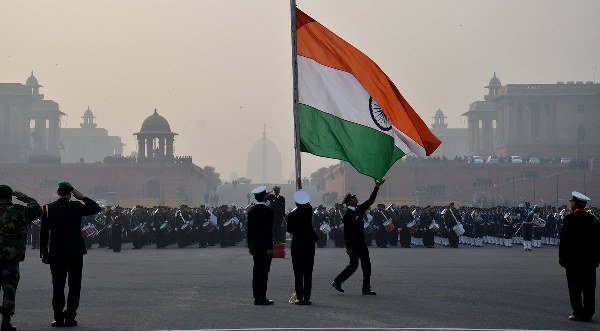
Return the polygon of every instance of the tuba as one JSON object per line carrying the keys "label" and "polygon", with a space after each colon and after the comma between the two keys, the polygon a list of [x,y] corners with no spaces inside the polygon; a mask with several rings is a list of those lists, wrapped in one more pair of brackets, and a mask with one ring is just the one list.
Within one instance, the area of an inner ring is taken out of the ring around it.
{"label": "tuba", "polygon": [[536,214],[535,213],[533,219],[532,223],[537,226],[541,228],[545,227],[546,225],[546,221],[544,219],[538,218],[540,217]]}

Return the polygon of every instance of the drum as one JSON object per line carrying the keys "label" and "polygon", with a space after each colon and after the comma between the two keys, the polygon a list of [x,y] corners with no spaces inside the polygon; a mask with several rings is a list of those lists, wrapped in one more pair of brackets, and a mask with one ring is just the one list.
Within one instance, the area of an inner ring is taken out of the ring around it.
{"label": "drum", "polygon": [[439,225],[434,221],[430,224],[429,229],[435,231],[439,229]]}
{"label": "drum", "polygon": [[408,223],[407,222],[407,227],[409,231],[411,234],[415,234],[417,232],[418,228],[416,221],[412,221]]}
{"label": "drum", "polygon": [[138,235],[140,236],[145,234],[147,231],[146,227],[144,223],[141,223],[134,227],[133,232]]}
{"label": "drum", "polygon": [[193,221],[186,221],[181,227],[181,231],[186,235],[190,234],[193,230]]}
{"label": "drum", "polygon": [[163,232],[164,232],[168,233],[172,231],[172,227],[170,226],[168,222],[164,222],[164,223],[160,225],[159,229]]}
{"label": "drum", "polygon": [[82,236],[86,238],[94,237],[98,232],[94,224],[89,224],[82,228]]}
{"label": "drum", "polygon": [[383,225],[386,231],[386,232],[390,232],[394,230],[394,225],[391,220],[388,220],[384,222]]}
{"label": "drum", "polygon": [[455,225],[452,229],[455,233],[457,236],[461,236],[465,231],[465,230],[462,224],[458,223],[460,224]]}
{"label": "drum", "polygon": [[319,229],[322,233],[326,234],[326,235],[330,233],[331,229],[331,227],[326,223],[322,223],[319,228]]}
{"label": "drum", "polygon": [[373,227],[370,222],[364,222],[364,232],[367,234],[369,234],[373,232]]}
{"label": "drum", "polygon": [[226,221],[223,225],[226,231],[229,232],[233,231],[236,227],[236,225],[233,219],[229,219],[231,220]]}
{"label": "drum", "polygon": [[215,227],[210,221],[207,221],[202,224],[202,228],[208,233],[212,232],[213,231]]}

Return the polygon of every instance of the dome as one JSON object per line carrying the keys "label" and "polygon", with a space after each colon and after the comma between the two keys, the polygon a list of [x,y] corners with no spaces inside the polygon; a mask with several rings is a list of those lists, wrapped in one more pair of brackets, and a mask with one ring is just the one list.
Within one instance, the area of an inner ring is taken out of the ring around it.
{"label": "dome", "polygon": [[490,87],[502,86],[501,82],[500,81],[496,76],[496,74],[494,71],[494,75],[490,80],[490,81],[488,85]]}
{"label": "dome", "polygon": [[434,117],[435,118],[446,118],[446,117],[442,111],[440,110],[442,109],[438,109],[435,114]]}
{"label": "dome", "polygon": [[41,86],[38,81],[36,77],[33,75],[33,71],[32,70],[30,77],[27,78],[25,86]]}
{"label": "dome", "polygon": [[84,118],[95,118],[95,116],[94,116],[92,111],[90,110],[89,105],[86,111],[85,111],[83,116],[81,117]]}
{"label": "dome", "polygon": [[158,114],[156,108],[154,113],[150,116],[144,120],[140,132],[171,132],[170,126],[168,122],[165,118]]}
{"label": "dome", "polygon": [[246,163],[247,169],[246,177],[251,178],[254,183],[281,183],[283,179],[282,172],[282,163],[281,154],[276,144],[263,133],[263,137],[254,143],[248,155],[247,164]]}

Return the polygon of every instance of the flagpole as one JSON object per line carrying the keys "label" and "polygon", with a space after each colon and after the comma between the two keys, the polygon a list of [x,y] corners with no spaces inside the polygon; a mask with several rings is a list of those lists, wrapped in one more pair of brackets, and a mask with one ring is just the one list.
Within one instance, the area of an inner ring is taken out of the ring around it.
{"label": "flagpole", "polygon": [[295,157],[296,188],[299,189],[301,184],[301,162],[300,139],[299,117],[298,110],[298,79],[297,56],[296,24],[296,0],[290,0],[291,22],[292,59],[293,81],[293,103],[294,125],[294,135]]}

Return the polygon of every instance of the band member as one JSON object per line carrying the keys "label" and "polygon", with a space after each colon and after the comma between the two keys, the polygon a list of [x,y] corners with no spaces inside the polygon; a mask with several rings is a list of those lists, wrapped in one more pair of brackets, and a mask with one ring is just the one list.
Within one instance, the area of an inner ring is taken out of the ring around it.
{"label": "band member", "polygon": [[410,248],[411,242],[411,236],[410,231],[408,227],[408,223],[410,223],[413,219],[412,215],[406,205],[403,205],[401,208],[399,218],[399,223],[400,243],[401,247],[406,248]]}
{"label": "band member", "polygon": [[279,194],[281,189],[279,186],[273,186],[273,194],[269,194],[268,197],[269,202],[274,214],[273,235],[273,239],[275,243],[281,243],[285,242],[284,234],[283,236],[282,231],[282,223],[285,217],[285,198]]}
{"label": "band member", "polygon": [[312,224],[312,207],[310,204],[310,198],[307,192],[300,188],[301,189],[294,193],[294,199],[297,207],[288,214],[287,231],[292,235],[291,250],[292,262],[295,280],[295,291],[297,300],[293,303],[300,305],[311,305],[312,274],[314,262],[315,248],[315,242],[318,241],[318,236]]}
{"label": "band member", "polygon": [[449,232],[449,247],[454,248],[458,248],[459,242],[459,238],[457,234],[451,229],[458,224],[458,220],[456,219],[456,215],[459,215],[457,210],[454,206],[454,202],[451,202],[449,206],[448,212],[445,213],[445,221],[446,225],[450,231]]}
{"label": "band member", "polygon": [[[321,230],[321,226],[325,225],[329,226],[329,222],[325,213],[325,207],[321,205],[318,206],[316,212],[313,217],[313,225],[315,228],[319,239],[317,243],[317,247],[321,248],[326,247],[327,243],[327,235],[329,232],[327,229]],[[326,231],[327,233],[322,232]]]}
{"label": "band member", "polygon": [[379,248],[387,248],[387,233],[384,224],[387,220],[385,213],[384,215],[385,205],[383,204],[378,204],[376,209],[373,213],[373,224],[376,230],[375,236],[376,246]]}
{"label": "band member", "polygon": [[356,271],[360,260],[363,273],[363,282],[362,291],[363,295],[375,295],[376,293],[371,290],[370,278],[371,274],[371,265],[368,248],[364,240],[363,217],[365,212],[374,202],[380,187],[386,180],[379,181],[375,180],[375,186],[368,200],[358,206],[358,200],[354,194],[348,193],[343,201],[348,207],[343,219],[344,225],[344,234],[346,250],[350,260],[348,265],[335,279],[331,284],[337,291],[344,292],[341,285]]}
{"label": "band member", "polygon": [[[20,278],[20,274],[19,263],[25,259],[27,230],[28,226],[40,215],[42,211],[37,201],[20,192],[11,190],[13,189],[6,185],[0,185],[0,287],[3,293],[3,300],[0,308],[0,312],[2,316],[1,330],[12,331],[17,330],[11,323],[11,319],[15,312],[15,304],[16,292]],[[26,203],[28,206],[17,205],[13,205],[12,200],[13,195],[19,200]]]}
{"label": "band member", "polygon": [[600,265],[600,251],[597,245],[597,240],[600,235],[600,223],[595,216],[585,211],[585,207],[590,198],[578,192],[574,191],[570,200],[572,213],[564,217],[559,248],[559,264],[566,269],[566,274],[571,305],[574,312],[568,318],[574,321],[590,321],[595,311],[596,268]]}
{"label": "band member", "polygon": [[272,305],[275,301],[267,299],[266,295],[268,278],[273,252],[273,230],[274,214],[272,209],[266,205],[267,197],[266,186],[260,186],[251,191],[257,202],[248,213],[247,240],[249,248],[249,252],[253,257],[254,262],[252,283],[254,300],[254,305]]}
{"label": "band member", "polygon": [[[75,319],[79,305],[83,262],[83,256],[87,253],[81,233],[81,227],[82,217],[99,213],[101,209],[97,203],[73,188],[69,182],[59,182],[57,192],[59,200],[44,206],[42,216],[41,231],[40,235],[41,241],[40,255],[45,263],[49,263],[52,276],[53,292],[52,304],[54,312],[54,320],[51,326],[76,326],[77,322]],[[69,290],[67,304],[67,309],[63,311],[65,304],[64,290],[68,275]],[[70,201],[71,197],[84,202]]]}
{"label": "band member", "polygon": [[512,247],[513,241],[513,234],[514,230],[513,223],[513,217],[510,213],[506,213],[503,219],[502,227],[503,231],[504,243],[505,247]]}
{"label": "band member", "polygon": [[532,249],[533,223],[532,225],[533,210],[529,209],[529,204],[527,201],[525,204],[525,208],[522,212],[521,216],[523,220],[522,226],[523,242],[524,250],[531,251]]}

